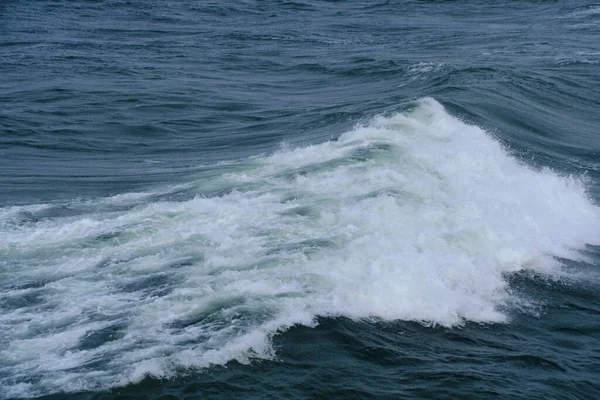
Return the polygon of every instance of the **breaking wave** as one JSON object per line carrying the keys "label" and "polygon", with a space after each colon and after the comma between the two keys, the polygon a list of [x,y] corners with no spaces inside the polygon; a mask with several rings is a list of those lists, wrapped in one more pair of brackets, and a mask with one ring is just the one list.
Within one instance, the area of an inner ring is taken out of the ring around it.
{"label": "breaking wave", "polygon": [[179,370],[275,356],[269,341],[273,335],[295,324],[314,325],[317,315],[413,321],[450,327],[468,322],[505,323],[521,300],[508,286],[506,274],[526,269],[546,274],[560,274],[559,258],[578,258],[577,250],[587,243],[600,243],[600,211],[587,196],[582,180],[546,170],[536,170],[517,161],[487,133],[448,114],[440,104],[429,97],[419,102],[412,111],[388,117],[381,116],[340,136],[338,140],[296,149],[283,149],[270,156],[249,159],[210,175],[167,190],[60,204],[0,208],[0,253],[1,267],[0,318],[0,397],[31,396],[58,391],[98,390],[137,381],[148,375],[168,378]]}

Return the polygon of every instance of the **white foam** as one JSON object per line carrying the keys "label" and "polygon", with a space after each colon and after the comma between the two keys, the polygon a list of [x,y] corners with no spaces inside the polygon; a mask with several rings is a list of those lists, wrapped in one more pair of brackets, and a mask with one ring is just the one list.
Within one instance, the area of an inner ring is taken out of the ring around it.
{"label": "white foam", "polygon": [[[0,301],[23,306],[7,307],[0,316],[0,392],[13,396],[32,396],[54,392],[104,388],[141,380],[144,376],[171,377],[177,369],[272,357],[271,336],[296,324],[312,325],[316,316],[397,319],[452,327],[466,322],[503,323],[510,319],[511,306],[520,302],[509,290],[505,274],[529,268],[550,275],[561,270],[554,257],[578,258],[577,249],[588,243],[600,243],[600,211],[587,197],[582,181],[545,170],[535,170],[516,161],[484,131],[450,116],[436,100],[424,99],[413,111],[388,118],[378,117],[333,141],[298,149],[283,149],[272,156],[252,160],[252,168],[230,173],[190,187],[238,187],[216,199],[199,196],[180,202],[153,202],[149,194],[98,199],[102,209],[79,215],[19,224],[14,210],[1,210],[2,224],[0,251],[8,264],[2,273],[8,282]],[[47,282],[43,285],[19,286],[23,282]]]}
{"label": "white foam", "polygon": [[[592,5],[584,8],[580,8],[573,11],[567,14],[566,18],[578,18],[594,17],[600,15],[600,6],[596,5]],[[561,18],[565,18],[564,16],[559,17]]]}
{"label": "white foam", "polygon": [[447,67],[447,64],[442,63],[424,62],[419,62],[412,65],[408,67],[408,72],[415,74],[423,74],[428,73],[434,71],[438,71],[443,68]]}

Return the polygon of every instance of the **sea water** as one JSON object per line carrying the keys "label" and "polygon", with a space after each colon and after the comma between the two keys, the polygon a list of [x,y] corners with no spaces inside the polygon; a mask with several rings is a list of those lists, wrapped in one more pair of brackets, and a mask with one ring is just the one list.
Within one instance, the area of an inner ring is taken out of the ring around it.
{"label": "sea water", "polygon": [[0,399],[294,398],[594,398],[600,395],[600,319],[600,138],[600,6],[588,2],[298,1],[235,2],[157,1],[57,1],[0,2]]}

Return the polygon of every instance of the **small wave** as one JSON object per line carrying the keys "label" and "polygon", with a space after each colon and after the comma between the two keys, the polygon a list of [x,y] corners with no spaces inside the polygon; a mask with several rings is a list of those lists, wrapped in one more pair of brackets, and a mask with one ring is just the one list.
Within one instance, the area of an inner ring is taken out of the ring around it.
{"label": "small wave", "polygon": [[443,63],[421,62],[410,65],[408,69],[409,73],[418,74],[427,73],[441,70],[443,68],[447,65]]}
{"label": "small wave", "polygon": [[596,4],[595,5],[591,5],[584,7],[579,8],[571,12],[567,15],[567,17],[572,18],[588,18],[593,17],[600,16],[600,5]]}

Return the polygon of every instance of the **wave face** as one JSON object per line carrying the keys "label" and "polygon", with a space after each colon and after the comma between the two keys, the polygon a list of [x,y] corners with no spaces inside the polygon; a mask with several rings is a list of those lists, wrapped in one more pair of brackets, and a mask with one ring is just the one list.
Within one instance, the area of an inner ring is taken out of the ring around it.
{"label": "wave face", "polygon": [[314,326],[318,315],[401,320],[451,327],[470,322],[503,323],[532,306],[508,285],[509,274],[526,269],[553,276],[566,273],[557,259],[576,259],[585,243],[600,243],[600,209],[588,199],[581,179],[561,176],[547,169],[537,170],[518,162],[488,132],[450,116],[436,100],[426,97],[409,111],[391,116],[379,116],[332,141],[301,148],[283,147],[273,155],[220,166],[220,172],[196,177],[193,181],[152,191],[81,201],[0,208],[0,257],[3,261],[0,322],[1,338],[0,397],[33,396],[62,391],[100,390],[141,380],[144,376],[169,377],[182,368],[201,368],[234,360],[245,363],[252,359],[277,357],[270,338],[296,324]]}

